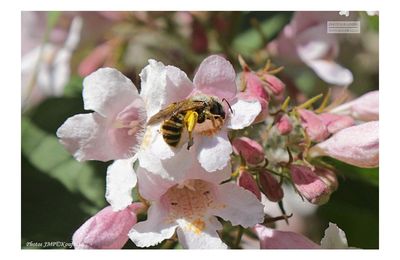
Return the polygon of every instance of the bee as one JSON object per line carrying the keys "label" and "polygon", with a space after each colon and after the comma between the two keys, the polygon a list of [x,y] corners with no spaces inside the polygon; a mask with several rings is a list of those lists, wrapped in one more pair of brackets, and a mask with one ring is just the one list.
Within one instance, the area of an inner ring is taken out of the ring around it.
{"label": "bee", "polygon": [[[223,107],[220,101],[215,97],[204,95],[197,95],[190,98],[178,102],[174,102],[151,117],[148,121],[148,125],[154,124],[163,120],[160,130],[164,140],[169,146],[177,147],[181,140],[182,132],[186,129],[189,135],[187,149],[189,150],[193,143],[193,132],[209,136],[213,135],[222,128],[226,115]],[[230,105],[224,98],[221,102],[225,101],[228,105],[231,112],[233,112]]]}

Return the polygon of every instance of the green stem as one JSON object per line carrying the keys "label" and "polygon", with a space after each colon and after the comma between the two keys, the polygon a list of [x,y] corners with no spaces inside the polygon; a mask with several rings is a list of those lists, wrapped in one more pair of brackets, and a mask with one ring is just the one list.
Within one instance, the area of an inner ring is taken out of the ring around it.
{"label": "green stem", "polygon": [[239,247],[242,237],[244,229],[242,226],[239,226],[238,228],[238,232],[233,248],[238,249],[239,249]]}

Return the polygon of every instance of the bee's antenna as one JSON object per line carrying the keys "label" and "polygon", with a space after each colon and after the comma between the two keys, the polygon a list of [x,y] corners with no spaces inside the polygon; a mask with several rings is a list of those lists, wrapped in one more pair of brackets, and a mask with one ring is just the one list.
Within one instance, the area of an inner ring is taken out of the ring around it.
{"label": "bee's antenna", "polygon": [[229,109],[233,115],[233,111],[230,104],[229,103],[224,97],[222,100],[223,103],[225,101],[227,104],[229,108]]}

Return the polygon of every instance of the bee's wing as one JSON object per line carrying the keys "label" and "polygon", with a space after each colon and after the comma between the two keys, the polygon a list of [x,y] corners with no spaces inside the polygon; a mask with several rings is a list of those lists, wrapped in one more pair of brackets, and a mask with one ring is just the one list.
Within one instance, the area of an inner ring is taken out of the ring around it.
{"label": "bee's wing", "polygon": [[147,124],[152,124],[171,116],[180,112],[197,109],[200,108],[204,107],[204,103],[205,102],[201,101],[183,100],[185,101],[176,102],[171,104],[154,115],[148,120]]}

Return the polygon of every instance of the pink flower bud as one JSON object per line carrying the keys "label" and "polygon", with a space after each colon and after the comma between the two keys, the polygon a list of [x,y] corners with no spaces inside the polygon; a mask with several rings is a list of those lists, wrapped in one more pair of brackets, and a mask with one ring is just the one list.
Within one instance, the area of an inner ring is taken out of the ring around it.
{"label": "pink flower bud", "polygon": [[327,186],[324,181],[321,180],[317,174],[312,171],[312,169],[306,166],[292,164],[290,167],[291,177],[292,175],[292,180],[296,188],[302,196],[310,202],[314,204],[322,205],[328,201],[331,193],[330,187]]}
{"label": "pink flower bud", "polygon": [[264,193],[269,200],[273,202],[277,202],[281,200],[283,197],[283,190],[277,179],[270,173],[266,170],[264,170],[259,172],[259,179],[262,192]]}
{"label": "pink flower bud", "polygon": [[260,248],[263,249],[318,249],[321,247],[303,235],[292,232],[286,231],[281,231],[269,228],[259,224],[257,224],[254,229],[260,241]]}
{"label": "pink flower bud", "polygon": [[252,165],[256,165],[260,163],[264,162],[265,158],[263,147],[258,143],[257,142],[246,137],[240,137],[235,139],[234,139],[232,143],[234,153],[238,155],[240,155],[244,158],[246,162]]}
{"label": "pink flower bud", "polygon": [[268,101],[270,100],[268,93],[265,88],[263,83],[261,80],[254,72],[250,71],[246,71],[242,73],[244,73],[244,77],[246,84],[245,94],[246,93],[255,97],[264,99]]}
{"label": "pink flower bud", "polygon": [[289,117],[285,114],[281,116],[280,117],[276,123],[276,127],[278,131],[281,135],[285,135],[289,134],[292,130],[293,129],[293,125]]}
{"label": "pink flower bud", "polygon": [[320,142],[326,139],[329,135],[329,133],[325,125],[319,117],[313,112],[309,110],[305,109],[299,109],[298,112],[300,116],[301,123],[306,132],[312,141]]}
{"label": "pink flower bud", "polygon": [[340,115],[329,113],[324,113],[319,115],[319,119],[324,123],[329,133],[333,134],[343,129],[351,126],[354,125],[354,120],[353,118],[348,116]]}
{"label": "pink flower bud", "polygon": [[122,248],[128,239],[128,233],[129,231],[137,221],[136,215],[136,211],[142,207],[142,203],[132,203],[129,207],[117,212],[113,211],[111,206],[106,207],[88,220],[74,233],[72,240],[75,249],[117,249]]}
{"label": "pink flower bud", "polygon": [[348,115],[358,120],[365,121],[370,121],[379,120],[379,91],[371,91],[358,98],[354,100],[337,107],[330,112],[337,114]]}
{"label": "pink flower bud", "polygon": [[332,171],[326,168],[319,167],[315,167],[315,172],[325,184],[329,187],[331,192],[333,192],[337,190],[339,184],[337,178],[336,174]]}
{"label": "pink flower bud", "polygon": [[355,166],[367,168],[377,167],[379,164],[379,136],[378,132],[379,126],[379,121],[374,121],[346,128],[338,132],[327,140],[312,147],[309,152],[310,156],[314,157],[321,156],[328,156]]}
{"label": "pink flower bud", "polygon": [[281,95],[284,91],[285,89],[285,85],[280,79],[273,75],[266,73],[265,75],[264,73],[264,78],[267,83],[267,86],[273,94],[277,96]]}
{"label": "pink flower bud", "polygon": [[245,170],[240,169],[242,170],[240,170],[238,181],[237,179],[238,185],[251,192],[261,201],[261,193],[257,184],[252,175]]}

